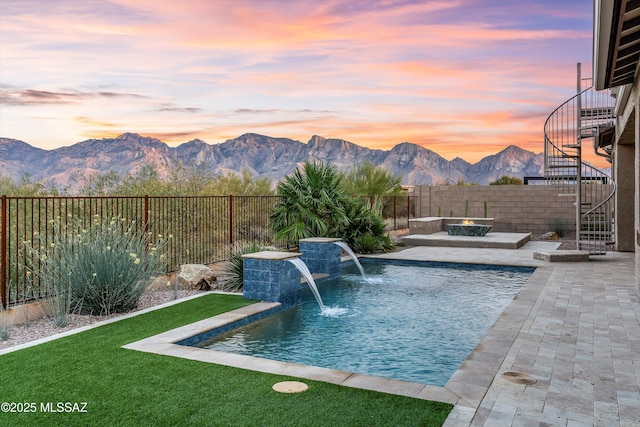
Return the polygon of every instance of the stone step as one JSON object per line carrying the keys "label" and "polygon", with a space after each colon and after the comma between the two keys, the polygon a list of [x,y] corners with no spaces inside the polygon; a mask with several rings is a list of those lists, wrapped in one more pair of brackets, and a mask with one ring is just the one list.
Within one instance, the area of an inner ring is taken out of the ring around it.
{"label": "stone step", "polygon": [[554,250],[556,251],[542,252],[534,252],[533,257],[534,259],[541,260],[549,262],[585,262],[589,261],[589,251],[569,250]]}
{"label": "stone step", "polygon": [[430,234],[418,234],[406,236],[401,239],[406,245],[417,246],[458,247],[467,248],[488,248],[511,249],[518,249],[527,243],[531,237],[531,233],[520,233],[488,232],[484,237],[472,236],[452,236],[445,232],[439,232]]}

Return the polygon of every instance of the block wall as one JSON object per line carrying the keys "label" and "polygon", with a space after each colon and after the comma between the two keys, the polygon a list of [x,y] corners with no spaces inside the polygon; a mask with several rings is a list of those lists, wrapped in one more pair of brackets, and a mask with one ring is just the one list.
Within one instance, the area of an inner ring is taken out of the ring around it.
{"label": "block wall", "polygon": [[447,185],[431,186],[416,186],[415,191],[418,201],[417,217],[437,216],[448,217],[485,217],[495,218],[493,231],[510,232],[528,232],[539,234],[551,231],[575,232],[575,197],[560,196],[558,187],[544,185],[468,186]]}

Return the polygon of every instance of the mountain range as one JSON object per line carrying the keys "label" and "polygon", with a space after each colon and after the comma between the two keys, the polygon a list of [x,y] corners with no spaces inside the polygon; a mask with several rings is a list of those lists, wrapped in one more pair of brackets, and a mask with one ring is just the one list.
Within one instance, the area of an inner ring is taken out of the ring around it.
{"label": "mountain range", "polygon": [[448,161],[433,151],[413,143],[403,142],[388,150],[371,149],[340,139],[329,139],[314,135],[307,143],[285,138],[276,138],[250,133],[216,144],[209,144],[197,138],[173,148],[157,139],[132,133],[125,133],[115,138],[90,139],[68,146],[50,150],[39,149],[17,139],[0,138],[0,175],[7,175],[16,180],[28,173],[32,180],[48,181],[58,187],[71,189],[79,177],[112,171],[121,176],[134,173],[146,165],[154,165],[160,172],[180,162],[184,164],[203,164],[215,173],[240,172],[247,169],[255,177],[268,177],[275,183],[308,160],[329,163],[343,170],[366,161],[384,167],[391,173],[402,178],[403,185],[456,183],[461,180],[470,183],[486,184],[504,175],[519,177],[542,175],[543,155],[524,150],[514,145],[472,164],[460,158]]}

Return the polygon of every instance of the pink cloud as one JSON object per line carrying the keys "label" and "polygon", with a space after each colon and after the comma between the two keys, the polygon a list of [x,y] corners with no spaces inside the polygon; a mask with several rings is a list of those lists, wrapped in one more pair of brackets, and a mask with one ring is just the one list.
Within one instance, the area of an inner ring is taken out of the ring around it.
{"label": "pink cloud", "polygon": [[[515,12],[547,14],[552,18],[569,20],[589,12],[566,13],[571,7],[559,4],[534,11],[522,6],[464,0],[419,2],[265,1],[186,0],[182,3],[115,0],[79,7],[75,1],[59,1],[0,15],[2,83],[12,85],[16,104],[2,112],[2,131],[37,145],[59,138],[65,145],[89,134],[95,137],[111,135],[116,129],[166,137],[173,144],[197,137],[214,144],[249,131],[306,140],[313,134],[341,138],[372,147],[388,148],[402,141],[416,142],[451,158],[457,151],[473,157],[513,143],[542,151],[541,130],[547,114],[571,95],[575,87],[574,62],[590,58],[590,28],[553,26],[517,25]],[[35,103],[29,92],[50,95],[45,99],[57,103],[55,112]],[[38,134],[38,117],[48,117],[46,133]],[[560,54],[553,50],[557,44],[575,47]],[[444,14],[456,19],[436,19]],[[137,95],[116,97],[107,94]]]}

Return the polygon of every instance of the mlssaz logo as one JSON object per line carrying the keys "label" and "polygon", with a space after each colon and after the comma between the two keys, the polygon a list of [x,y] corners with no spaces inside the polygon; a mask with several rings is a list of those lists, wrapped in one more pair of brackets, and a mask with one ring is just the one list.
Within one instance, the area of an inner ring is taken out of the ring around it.
{"label": "mlssaz logo", "polygon": [[55,413],[59,412],[64,413],[70,413],[75,412],[82,413],[86,413],[87,402],[40,402],[40,412],[46,412]]}

